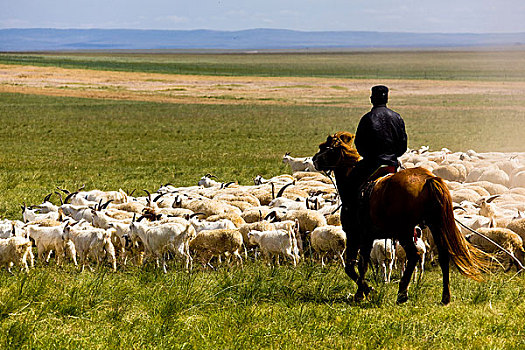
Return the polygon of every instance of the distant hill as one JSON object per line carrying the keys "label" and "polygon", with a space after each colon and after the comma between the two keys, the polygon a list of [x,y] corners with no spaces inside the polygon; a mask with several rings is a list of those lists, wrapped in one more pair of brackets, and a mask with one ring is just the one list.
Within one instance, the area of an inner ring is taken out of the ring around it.
{"label": "distant hill", "polygon": [[74,29],[1,29],[0,34],[0,51],[35,51],[58,50],[90,50],[95,49],[118,50],[195,49],[241,50],[355,48],[383,48],[444,47],[493,46],[521,45],[525,43],[525,33],[493,34],[470,34],[466,33],[450,34],[429,33],[425,34],[413,33],[346,31],[311,32],[275,29],[258,29],[235,31],[191,30],[187,31],[177,30]]}

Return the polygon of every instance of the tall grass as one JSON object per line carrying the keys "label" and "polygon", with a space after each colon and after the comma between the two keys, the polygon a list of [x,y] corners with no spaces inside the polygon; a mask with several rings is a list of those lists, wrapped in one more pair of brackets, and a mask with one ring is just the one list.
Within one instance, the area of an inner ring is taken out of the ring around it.
{"label": "tall grass", "polygon": [[340,267],[333,266],[323,269],[308,262],[296,269],[286,266],[271,268],[259,262],[249,262],[241,269],[223,267],[216,271],[194,270],[190,275],[175,268],[165,275],[157,269],[129,267],[114,274],[103,268],[97,271],[80,273],[67,266],[59,269],[52,266],[36,268],[29,273],[12,275],[0,271],[0,291],[2,298],[0,309],[0,343],[3,348],[58,348],[67,349],[90,348],[208,348],[212,349],[235,348],[388,348],[396,349],[417,348],[477,349],[481,348],[514,349],[525,346],[522,323],[525,310],[523,302],[523,277],[515,278],[504,274],[491,276],[482,284],[467,280],[454,271],[452,275],[453,301],[449,307],[440,307],[440,274],[438,270],[427,271],[422,280],[411,287],[411,300],[405,305],[395,306],[397,283],[385,285],[377,282],[373,296],[363,303],[355,304],[346,297],[355,290]]}

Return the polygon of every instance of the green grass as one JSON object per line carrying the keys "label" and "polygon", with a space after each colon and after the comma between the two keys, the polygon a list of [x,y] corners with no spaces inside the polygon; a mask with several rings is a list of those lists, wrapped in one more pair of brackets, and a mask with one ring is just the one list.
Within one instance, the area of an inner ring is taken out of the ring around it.
{"label": "green grass", "polygon": [[373,283],[377,292],[368,300],[357,305],[347,299],[347,295],[356,291],[340,267],[334,265],[324,269],[307,262],[297,269],[286,266],[272,269],[258,262],[247,263],[243,269],[223,267],[216,271],[194,270],[190,275],[174,268],[165,275],[149,266],[142,269],[134,267],[115,273],[103,269],[93,272],[78,273],[70,265],[59,269],[53,266],[35,268],[28,274],[11,275],[0,271],[0,292],[2,296],[0,307],[0,346],[5,349],[36,348],[40,349],[119,348],[163,349],[168,348],[206,349],[243,348],[325,349],[332,348],[377,348],[516,349],[525,346],[523,319],[525,315],[523,277],[513,278],[508,274],[490,275],[485,283],[477,283],[452,273],[453,301],[447,308],[440,305],[440,269],[428,270],[421,281],[411,286],[411,301],[401,307],[395,304],[397,284]]}
{"label": "green grass", "polygon": [[[222,267],[217,271],[194,270],[190,275],[171,265],[166,275],[149,265],[144,268],[130,267],[113,273],[103,268],[94,272],[80,273],[69,264],[61,268],[38,265],[27,274],[0,272],[0,349],[56,349],[103,348],[164,349],[168,348],[201,349],[277,348],[290,349],[367,348],[510,349],[525,348],[524,277],[501,273],[487,276],[485,283],[473,282],[452,271],[452,304],[446,307],[441,306],[441,272],[436,268],[427,271],[420,283],[411,285],[409,303],[395,306],[397,283],[384,285],[370,276],[377,293],[359,305],[346,299],[355,289],[339,266],[331,266],[326,269],[306,261],[296,269],[290,267],[270,268],[260,263],[247,263],[243,269]],[[354,130],[359,119],[369,108],[367,96],[349,96],[353,108],[302,106],[211,105],[187,105],[38,96],[17,94],[0,94],[0,218],[21,219],[20,203],[37,204],[57,186],[73,189],[85,183],[87,189],[146,189],[153,191],[166,181],[182,186],[195,184],[202,175],[211,172],[224,181],[236,180],[249,185],[255,175],[271,176],[290,172],[281,162],[282,155],[289,151],[298,156],[312,155],[328,133],[343,130]],[[405,118],[411,148],[428,145],[433,149],[447,147],[454,151],[524,151],[523,122],[524,95],[462,95],[406,96],[399,93],[390,105]]]}
{"label": "green grass", "polygon": [[344,53],[320,53],[272,54],[268,53],[252,54],[154,54],[94,52],[90,53],[9,53],[0,54],[0,64],[20,64],[101,70],[177,74],[192,74],[238,76],[282,76],[401,79],[477,80],[525,81],[525,56],[523,50],[496,50],[465,51],[461,50],[439,51],[352,51]]}
{"label": "green grass", "polygon": [[[296,156],[313,155],[329,133],[344,130],[354,131],[360,116],[369,109],[368,105],[353,108],[298,106],[212,105],[188,105],[51,97],[16,94],[0,94],[0,114],[2,147],[0,151],[0,217],[20,218],[19,204],[35,204],[58,186],[73,189],[82,186],[110,190],[157,189],[161,184],[169,182],[182,186],[195,185],[200,177],[207,173],[213,173],[223,181],[237,181],[242,184],[250,184],[257,174],[267,177],[290,172],[280,159],[287,151]],[[448,148],[454,151],[523,151],[525,147],[522,134],[524,96],[498,96],[490,98],[476,95],[442,96],[399,98],[390,105],[405,118],[411,148],[428,145],[433,149]],[[492,108],[496,104],[501,108]]]}

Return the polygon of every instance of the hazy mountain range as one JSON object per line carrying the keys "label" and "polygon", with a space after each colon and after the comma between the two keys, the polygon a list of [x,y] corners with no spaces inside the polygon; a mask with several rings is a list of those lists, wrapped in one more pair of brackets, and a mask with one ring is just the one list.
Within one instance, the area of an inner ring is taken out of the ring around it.
{"label": "hazy mountain range", "polygon": [[313,32],[273,29],[257,29],[237,31],[189,30],[137,30],[115,29],[1,29],[0,34],[0,51],[85,50],[101,49],[112,50],[208,49],[229,50],[308,49],[349,48],[390,48],[496,46],[521,45],[525,44],[525,33],[493,34],[474,34],[464,33],[450,34],[428,33],[424,34],[414,33],[344,31],[333,31]]}

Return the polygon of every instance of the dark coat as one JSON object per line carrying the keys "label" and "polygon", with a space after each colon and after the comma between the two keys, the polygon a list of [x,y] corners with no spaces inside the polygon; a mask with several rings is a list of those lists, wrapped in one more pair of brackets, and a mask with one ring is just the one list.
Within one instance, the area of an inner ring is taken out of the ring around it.
{"label": "dark coat", "polygon": [[357,129],[354,142],[357,150],[365,162],[376,166],[383,165],[399,166],[398,158],[406,152],[407,148],[407,136],[404,122],[400,115],[386,107],[386,105],[373,106],[372,110],[363,116],[360,121]]}

